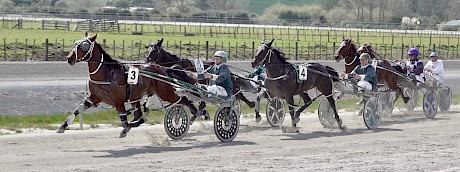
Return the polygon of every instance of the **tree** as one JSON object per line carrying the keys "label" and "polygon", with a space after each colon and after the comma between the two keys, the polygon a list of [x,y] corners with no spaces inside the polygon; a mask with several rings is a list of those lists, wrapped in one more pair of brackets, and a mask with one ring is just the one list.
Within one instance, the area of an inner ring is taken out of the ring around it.
{"label": "tree", "polygon": [[[208,0],[196,0],[195,3],[195,5],[197,8],[205,11],[209,9],[210,7]],[[209,0],[211,1],[213,0]]]}
{"label": "tree", "polygon": [[61,9],[68,9],[70,7],[68,3],[64,0],[60,0],[56,2],[54,6]]}
{"label": "tree", "polygon": [[113,3],[114,6],[120,8],[127,9],[131,6],[131,2],[128,0],[115,0]]}
{"label": "tree", "polygon": [[335,7],[339,4],[339,0],[321,0],[320,3],[320,5],[323,9],[328,11]]}
{"label": "tree", "polygon": [[15,4],[10,0],[0,0],[0,10],[5,11],[5,12],[13,8]]}

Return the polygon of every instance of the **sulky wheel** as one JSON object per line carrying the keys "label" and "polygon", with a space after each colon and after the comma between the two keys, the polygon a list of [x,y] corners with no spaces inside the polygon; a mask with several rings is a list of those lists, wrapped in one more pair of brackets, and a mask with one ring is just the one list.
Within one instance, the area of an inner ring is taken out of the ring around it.
{"label": "sulky wheel", "polygon": [[320,103],[318,109],[318,114],[319,120],[322,125],[327,128],[335,128],[334,125],[336,125],[336,120],[334,116],[334,112],[332,108],[326,98],[327,97],[323,97],[322,99],[321,97]]}
{"label": "sulky wheel", "polygon": [[239,116],[233,108],[229,106],[223,105],[216,111],[216,113],[214,119],[214,130],[216,135],[220,141],[225,142],[229,142],[233,140],[236,136],[238,132],[239,128]]}
{"label": "sulky wheel", "polygon": [[405,93],[405,95],[410,97],[409,101],[406,103],[405,104],[406,110],[410,112],[414,110],[416,106],[418,99],[418,90],[415,88],[405,88],[404,95]]}
{"label": "sulky wheel", "polygon": [[379,107],[382,105],[379,105],[379,102],[377,97],[368,97],[370,98],[366,98],[364,108],[362,112],[363,112],[363,117],[365,125],[370,129],[375,129],[379,126],[381,121],[381,117],[380,115],[381,113]]}
{"label": "sulky wheel", "polygon": [[176,104],[171,107],[166,111],[164,119],[164,127],[166,132],[169,137],[175,140],[178,140],[184,137],[187,133],[189,129],[190,125],[190,118],[187,113],[183,105],[180,105]]}
{"label": "sulky wheel", "polygon": [[437,113],[437,105],[436,96],[434,92],[435,91],[429,91],[425,93],[423,99],[423,110],[426,117],[431,119],[435,117]]}
{"label": "sulky wheel", "polygon": [[394,98],[391,92],[381,92],[378,97],[379,99],[378,101],[380,106],[379,108],[381,109],[381,113],[386,115],[390,117],[393,111],[394,105]]}
{"label": "sulky wheel", "polygon": [[277,97],[272,98],[274,99],[268,100],[266,108],[266,114],[267,120],[272,127],[276,127],[280,126],[283,122],[285,117],[285,110],[283,101],[279,98]]}
{"label": "sulky wheel", "polygon": [[439,95],[439,108],[442,112],[449,111],[452,99],[452,93],[450,89],[451,88],[445,87],[441,87],[438,89]]}

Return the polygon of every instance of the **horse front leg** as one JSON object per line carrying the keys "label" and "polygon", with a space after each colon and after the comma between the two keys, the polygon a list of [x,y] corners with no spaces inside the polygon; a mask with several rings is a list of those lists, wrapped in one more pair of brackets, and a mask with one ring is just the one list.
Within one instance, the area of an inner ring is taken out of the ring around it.
{"label": "horse front leg", "polygon": [[288,104],[289,108],[289,112],[291,116],[292,126],[293,127],[295,128],[297,123],[301,120],[300,119],[299,117],[296,118],[295,116],[294,101],[292,94],[291,96],[287,97],[286,100]]}
{"label": "horse front leg", "polygon": [[69,115],[62,125],[61,125],[57,131],[57,133],[64,133],[66,128],[67,127],[72,124],[72,123],[77,115],[89,108],[98,104],[99,102],[100,104],[100,99],[91,95],[89,97],[85,97],[83,101],[74,111],[71,115]]}
{"label": "horse front leg", "polygon": [[124,102],[117,102],[116,104],[115,102],[115,107],[118,113],[118,115],[120,119],[121,124],[123,128],[119,136],[119,138],[123,138],[126,137],[127,133],[130,131],[131,127],[132,127],[128,121],[127,117],[130,113],[126,111],[124,104]]}

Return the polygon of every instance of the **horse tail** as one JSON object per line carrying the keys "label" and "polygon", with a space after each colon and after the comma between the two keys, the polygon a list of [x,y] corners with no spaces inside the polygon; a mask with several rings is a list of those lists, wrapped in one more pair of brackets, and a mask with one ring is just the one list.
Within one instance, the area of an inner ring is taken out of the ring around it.
{"label": "horse tail", "polygon": [[339,76],[337,71],[333,68],[329,66],[325,66],[329,75],[330,75],[332,80],[335,81],[339,81]]}

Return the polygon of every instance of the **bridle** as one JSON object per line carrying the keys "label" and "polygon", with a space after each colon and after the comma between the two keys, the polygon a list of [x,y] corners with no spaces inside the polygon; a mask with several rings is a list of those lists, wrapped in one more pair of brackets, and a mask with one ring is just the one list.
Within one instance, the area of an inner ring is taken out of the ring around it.
{"label": "bridle", "polygon": [[[349,66],[355,63],[355,62],[358,58],[358,57],[356,53],[354,55],[352,54],[353,50],[351,44],[351,42],[349,42],[347,43],[351,45],[346,46],[347,47],[347,52],[349,52],[345,58],[342,59],[344,59],[344,62],[346,66]],[[353,60],[349,63],[348,64],[345,60],[346,59],[352,57],[353,57]],[[341,45],[341,49],[340,47],[341,50],[343,46],[344,47],[346,45]],[[352,55],[353,56],[348,56],[348,55]]]}
{"label": "bridle", "polygon": [[[265,44],[260,45],[263,46],[263,47],[268,49],[266,55],[264,57],[259,63],[262,63],[257,65],[259,66],[264,65],[270,61],[271,59],[271,55],[272,57],[273,52],[272,48],[271,48]],[[268,61],[267,59],[268,57]]]}
{"label": "bridle", "polygon": [[[75,56],[78,57],[78,49],[82,50],[84,53],[86,50],[86,54],[80,59],[75,58],[76,62],[84,61],[87,62],[93,58],[92,53],[94,49],[94,47],[96,43],[95,41],[92,41],[88,38],[90,37],[86,37],[75,43],[75,47],[72,50],[73,53],[74,51]],[[99,63],[97,68],[92,72],[89,72],[90,75],[96,74],[103,64],[104,58],[103,54],[101,54],[101,59]]]}
{"label": "bridle", "polygon": [[[160,53],[160,49],[159,47],[158,49],[156,44],[151,44],[149,47],[148,52],[146,56],[147,56],[147,61],[156,62],[157,59],[159,55],[161,55]],[[155,51],[157,52],[155,52],[158,56],[155,56],[155,58],[151,58],[150,55],[153,52]]]}

